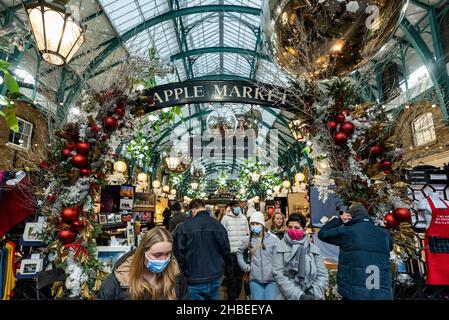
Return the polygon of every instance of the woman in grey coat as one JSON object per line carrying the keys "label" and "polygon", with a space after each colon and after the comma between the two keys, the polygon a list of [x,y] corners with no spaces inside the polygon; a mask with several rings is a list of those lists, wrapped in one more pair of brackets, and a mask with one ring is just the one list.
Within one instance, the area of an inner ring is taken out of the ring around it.
{"label": "woman in grey coat", "polygon": [[[273,276],[273,254],[280,240],[264,227],[264,215],[260,212],[255,212],[251,214],[250,221],[251,235],[243,240],[237,252],[237,258],[240,268],[246,272],[250,272],[249,282],[252,300],[275,300],[277,287],[276,283]],[[248,251],[248,261],[245,261],[244,252]]]}
{"label": "woman in grey coat", "polygon": [[306,218],[299,214],[291,214],[287,223],[288,230],[285,234],[284,238],[276,249],[274,254],[273,263],[273,271],[274,277],[278,285],[277,300],[325,300],[325,291],[328,286],[328,272],[323,259],[318,248],[310,242],[308,237],[304,230],[306,226]]}

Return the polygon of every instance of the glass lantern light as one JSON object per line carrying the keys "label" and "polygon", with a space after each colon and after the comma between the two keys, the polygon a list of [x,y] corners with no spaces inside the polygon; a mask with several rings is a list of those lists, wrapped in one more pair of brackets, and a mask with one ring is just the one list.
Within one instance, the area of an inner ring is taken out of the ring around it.
{"label": "glass lantern light", "polygon": [[114,163],[114,171],[119,172],[117,173],[122,173],[122,174],[126,172],[127,168],[127,166],[125,162],[121,161],[118,161]]}
{"label": "glass lantern light", "polygon": [[142,183],[147,182],[148,177],[147,174],[143,173],[140,173],[137,177],[137,181]]}
{"label": "glass lantern light", "polygon": [[161,182],[157,180],[154,180],[152,183],[152,187],[155,189],[159,189],[161,185]]}
{"label": "glass lantern light", "polygon": [[305,175],[302,173],[297,173],[295,176],[295,180],[297,183],[301,183],[305,181],[306,179]]}
{"label": "glass lantern light", "polygon": [[69,1],[58,1],[52,2],[45,0],[38,0],[24,4],[25,9],[36,44],[44,60],[51,64],[59,66],[66,64],[70,61],[85,41],[85,27],[80,24],[71,14],[66,12],[65,4]]}
{"label": "glass lantern light", "polygon": [[251,179],[253,183],[258,183],[260,179],[261,175],[259,173],[255,172],[251,174]]}
{"label": "glass lantern light", "polygon": [[297,120],[292,120],[289,124],[289,128],[295,140],[299,142],[303,142],[307,141],[309,134],[307,128],[308,128],[306,123],[305,123],[300,119],[295,119]]}
{"label": "glass lantern light", "polygon": [[194,191],[198,190],[199,186],[200,185],[196,182],[192,182],[191,185],[192,190]]}
{"label": "glass lantern light", "polygon": [[165,162],[167,166],[168,169],[172,171],[175,171],[178,167],[179,166],[181,161],[180,157],[171,155],[165,158]]}

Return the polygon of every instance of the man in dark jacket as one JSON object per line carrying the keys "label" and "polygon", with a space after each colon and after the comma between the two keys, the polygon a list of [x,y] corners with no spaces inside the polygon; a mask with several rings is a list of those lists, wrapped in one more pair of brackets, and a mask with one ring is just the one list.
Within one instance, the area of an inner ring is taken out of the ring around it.
{"label": "man in dark jacket", "polygon": [[181,203],[177,202],[172,205],[171,209],[174,215],[170,218],[168,230],[171,234],[175,230],[176,226],[184,222],[189,219],[190,219],[188,215],[186,213],[182,212],[182,207]]}
{"label": "man in dark jacket", "polygon": [[341,218],[334,217],[325,225],[321,229],[318,235],[319,239],[323,241],[340,247],[337,281],[338,290],[343,299],[348,300],[393,300],[392,282],[392,278],[390,266],[390,253],[392,249],[392,240],[388,231],[379,227],[375,226],[366,209],[361,204],[356,204],[350,208],[349,213],[342,214]]}
{"label": "man in dark jacket", "polygon": [[224,269],[225,260],[229,260],[230,247],[226,230],[219,222],[211,217],[208,211],[205,210],[205,203],[201,200],[193,200],[189,206],[193,216],[193,219],[180,224],[176,229],[174,236],[174,253],[186,279],[188,288],[189,295],[192,300],[218,300],[220,284]]}

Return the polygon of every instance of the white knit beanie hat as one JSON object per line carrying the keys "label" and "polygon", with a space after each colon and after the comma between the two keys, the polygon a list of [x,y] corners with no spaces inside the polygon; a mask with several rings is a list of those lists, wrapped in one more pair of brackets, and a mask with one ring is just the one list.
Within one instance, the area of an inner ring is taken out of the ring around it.
{"label": "white knit beanie hat", "polygon": [[262,225],[265,225],[265,218],[263,214],[264,213],[258,212],[253,212],[251,215],[249,223],[250,221],[250,223],[254,222],[258,223]]}

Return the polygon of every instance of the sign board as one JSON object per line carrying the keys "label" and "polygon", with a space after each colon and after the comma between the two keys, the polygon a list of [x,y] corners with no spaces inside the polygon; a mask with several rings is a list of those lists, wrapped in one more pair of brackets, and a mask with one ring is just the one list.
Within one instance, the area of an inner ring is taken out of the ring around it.
{"label": "sign board", "polygon": [[145,112],[149,112],[169,107],[178,106],[183,106],[187,104],[210,103],[240,103],[266,106],[281,109],[291,109],[294,107],[288,104],[289,99],[288,92],[285,88],[273,86],[254,81],[190,81],[159,86],[143,91],[141,99],[144,103]]}

